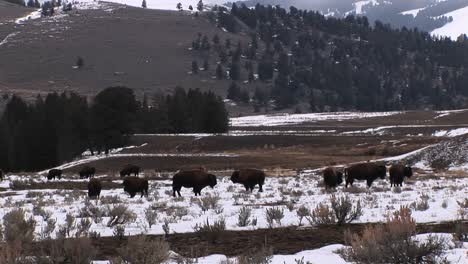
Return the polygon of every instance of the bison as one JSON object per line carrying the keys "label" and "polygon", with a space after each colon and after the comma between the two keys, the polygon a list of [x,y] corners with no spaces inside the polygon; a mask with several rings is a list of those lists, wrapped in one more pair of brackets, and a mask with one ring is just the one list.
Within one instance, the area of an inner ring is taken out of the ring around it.
{"label": "bison", "polygon": [[48,171],[47,179],[50,180],[51,180],[56,178],[61,179],[63,171],[59,169],[52,169]]}
{"label": "bison", "polygon": [[95,197],[99,198],[102,188],[101,181],[95,178],[92,178],[88,183],[88,196],[89,198],[93,198]]}
{"label": "bison", "polygon": [[372,182],[378,178],[384,179],[386,175],[386,169],[385,165],[379,165],[375,163],[362,163],[353,165],[345,169],[345,173],[346,187],[348,187],[348,184],[353,185],[354,180],[367,180],[367,186],[371,188]]}
{"label": "bison", "polygon": [[340,171],[339,171],[332,167],[329,167],[323,170],[323,178],[325,186],[326,189],[331,188],[335,188],[343,182],[343,173]]}
{"label": "bison", "polygon": [[134,174],[134,176],[138,176],[140,172],[140,168],[139,166],[128,164],[130,165],[125,166],[120,172],[120,176],[123,177],[127,176],[131,176],[131,174]]}
{"label": "bison", "polygon": [[391,187],[396,186],[402,186],[403,180],[404,182],[404,177],[408,177],[409,178],[413,175],[412,168],[409,166],[405,166],[401,164],[395,164],[390,167],[389,171]]}
{"label": "bison", "polygon": [[259,187],[259,192],[263,192],[262,186],[263,186],[265,179],[265,174],[263,171],[255,169],[240,169],[242,170],[238,170],[234,171],[231,177],[231,181],[234,183],[238,183],[243,184],[247,191],[253,191],[254,188],[258,183]]}
{"label": "bison", "polygon": [[94,167],[86,166],[79,171],[79,174],[81,179],[93,177],[95,175],[96,169]]}
{"label": "bison", "polygon": [[181,196],[180,191],[182,187],[189,188],[193,188],[193,192],[196,194],[194,196],[201,195],[201,190],[207,186],[210,186],[212,189],[217,183],[217,179],[215,175],[207,173],[206,171],[198,169],[193,169],[195,170],[190,170],[180,171],[173,176],[173,185],[172,183],[173,191],[173,196],[176,197],[176,191],[180,197]]}
{"label": "bison", "polygon": [[124,191],[127,192],[130,196],[132,199],[136,194],[137,193],[141,193],[141,198],[144,195],[148,196],[148,180],[143,178],[140,178],[135,176],[131,176],[130,177],[126,177],[123,181]]}

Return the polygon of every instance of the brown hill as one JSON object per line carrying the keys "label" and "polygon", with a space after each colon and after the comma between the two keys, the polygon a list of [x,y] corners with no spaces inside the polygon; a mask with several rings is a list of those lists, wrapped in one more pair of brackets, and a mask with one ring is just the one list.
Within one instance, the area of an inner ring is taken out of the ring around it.
{"label": "brown hill", "polygon": [[[106,87],[114,85],[124,85],[135,89],[140,96],[144,92],[152,93],[157,90],[168,91],[179,85],[188,88],[211,89],[224,96],[230,82],[213,80],[218,58],[210,54],[206,55],[190,51],[191,44],[199,32],[211,39],[217,33],[222,41],[230,37],[235,44],[239,40],[247,42],[248,38],[242,35],[234,35],[227,33],[213,25],[205,16],[196,17],[190,13],[136,8],[102,2],[104,9],[84,10],[74,10],[69,15],[31,20],[22,25],[9,24],[0,34],[3,38],[8,34],[15,33],[6,44],[0,47],[0,89],[32,97],[41,92],[72,90],[82,94],[91,95]],[[210,70],[193,76],[189,74],[192,62],[196,57],[201,68],[205,56],[209,56]],[[84,59],[84,68],[74,69],[78,55]]]}

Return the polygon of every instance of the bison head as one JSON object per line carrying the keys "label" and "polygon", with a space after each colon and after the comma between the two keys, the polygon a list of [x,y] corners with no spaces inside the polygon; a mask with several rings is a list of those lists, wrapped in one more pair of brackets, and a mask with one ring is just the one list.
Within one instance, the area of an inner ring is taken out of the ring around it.
{"label": "bison head", "polygon": [[239,181],[239,171],[234,171],[231,177],[231,181],[234,183],[238,183]]}
{"label": "bison head", "polygon": [[208,175],[209,179],[209,183],[210,181],[209,185],[211,188],[215,188],[214,187],[217,183],[217,179],[215,175],[211,174]]}
{"label": "bison head", "polygon": [[404,169],[404,176],[409,178],[413,175],[412,168],[410,166],[406,166]]}
{"label": "bison head", "polygon": [[343,181],[343,172],[339,171],[337,173],[336,171],[337,181],[337,185],[341,184]]}
{"label": "bison head", "polygon": [[386,172],[387,170],[385,165],[380,165],[380,167],[379,165],[377,169],[378,171],[378,177],[382,178],[380,179],[385,179],[386,175]]}

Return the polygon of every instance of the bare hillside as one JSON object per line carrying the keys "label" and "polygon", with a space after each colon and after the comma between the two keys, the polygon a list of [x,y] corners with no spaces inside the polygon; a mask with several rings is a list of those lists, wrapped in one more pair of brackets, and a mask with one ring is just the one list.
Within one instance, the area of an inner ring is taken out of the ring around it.
{"label": "bare hillside", "polygon": [[[240,37],[228,34],[217,28],[203,16],[196,17],[187,13],[181,12],[142,9],[107,3],[100,3],[102,9],[74,10],[71,14],[31,20],[20,25],[12,24],[0,36],[4,38],[13,33],[5,44],[0,47],[0,87],[25,95],[34,96],[39,92],[71,90],[84,94],[94,94],[99,90],[112,85],[124,85],[136,89],[138,94],[159,90],[172,89],[178,85],[188,88],[212,89],[222,95],[229,83],[212,80],[217,59],[212,56],[209,60],[211,65],[210,70],[196,75],[190,75],[191,65],[194,56],[189,49],[192,41],[199,32],[211,39],[216,33],[223,39],[232,38],[234,44]],[[84,67],[78,70],[73,68],[79,55],[84,59]]]}

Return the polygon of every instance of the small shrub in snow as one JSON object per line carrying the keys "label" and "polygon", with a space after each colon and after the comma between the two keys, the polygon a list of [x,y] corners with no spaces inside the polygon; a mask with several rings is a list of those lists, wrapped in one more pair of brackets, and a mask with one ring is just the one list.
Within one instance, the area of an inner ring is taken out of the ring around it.
{"label": "small shrub in snow", "polygon": [[365,188],[359,187],[355,185],[349,187],[344,189],[343,191],[345,192],[354,194],[365,193],[367,192],[367,189]]}
{"label": "small shrub in snow", "polygon": [[150,207],[149,206],[146,210],[145,208],[145,219],[148,224],[149,228],[151,228],[157,221],[157,212]]}
{"label": "small shrub in snow", "polygon": [[346,223],[350,223],[353,221],[358,219],[362,214],[362,208],[359,200],[354,207],[351,199],[347,196],[343,196],[338,198],[334,195],[332,195],[330,200],[331,204],[330,206],[324,203],[319,203],[316,208],[312,211],[310,216],[307,220],[312,224],[335,224],[342,225]]}
{"label": "small shrub in snow", "polygon": [[87,218],[81,218],[79,223],[77,225],[76,229],[77,229],[76,233],[76,237],[87,236],[88,236],[89,230],[91,228],[92,222]]}
{"label": "small shrub in snow", "polygon": [[5,214],[3,218],[4,232],[4,240],[8,243],[13,243],[18,242],[21,244],[31,243],[34,238],[34,233],[36,222],[33,217],[26,219],[24,210],[20,208],[21,209],[15,209]]}
{"label": "small shrub in snow", "polygon": [[244,227],[250,224],[250,219],[252,210],[249,208],[245,206],[243,206],[240,210],[238,216],[238,226],[240,227]]}
{"label": "small shrub in snow", "polygon": [[443,200],[442,204],[441,205],[442,208],[446,209],[448,207],[448,203],[447,200]]}
{"label": "small shrub in snow", "polygon": [[266,211],[266,218],[269,228],[273,228],[273,226],[275,222],[280,226],[281,226],[281,220],[282,220],[284,216],[284,210],[277,207],[273,207],[271,208],[267,208]]}
{"label": "small shrub in snow", "polygon": [[295,207],[295,206],[293,201],[289,201],[285,203],[286,208],[291,212],[294,211]]}
{"label": "small shrub in snow", "polygon": [[107,223],[108,228],[109,227],[113,227],[117,225],[125,225],[125,224],[134,222],[136,219],[136,214],[127,207],[126,205],[121,204],[111,207],[108,208],[108,213],[109,219]]}
{"label": "small shrub in snow", "polygon": [[48,219],[45,226],[41,231],[40,237],[42,238],[40,239],[48,239],[50,238],[53,231],[55,230],[56,226],[56,220],[51,218],[52,219]]}
{"label": "small shrub in snow", "polygon": [[295,263],[298,264],[313,264],[312,262],[306,261],[308,262],[304,261],[304,257],[300,258],[302,259],[295,259]]}
{"label": "small shrub in snow", "polygon": [[455,243],[460,245],[462,247],[464,242],[468,242],[468,228],[466,224],[462,221],[457,221],[457,223],[455,225],[455,231],[453,235]]}
{"label": "small shrub in snow", "polygon": [[164,263],[169,257],[169,244],[161,238],[152,239],[146,236],[140,235],[141,236],[130,237],[125,245],[117,250],[119,257],[123,263],[154,264]]}
{"label": "small shrub in snow", "polygon": [[41,216],[42,217],[44,221],[48,221],[51,216],[52,216],[52,213],[53,212],[44,210],[42,206],[38,205],[34,205],[33,208],[33,215],[37,216]]}
{"label": "small shrub in snow", "polygon": [[447,263],[441,257],[444,253],[447,241],[445,239],[435,236],[429,236],[426,241],[419,242],[413,237],[416,233],[416,225],[414,220],[411,216],[411,211],[404,207],[394,213],[393,217],[389,217],[385,225],[370,226],[366,227],[362,235],[352,234],[349,232],[345,232],[345,241],[350,247],[339,252],[342,257],[349,262],[370,264],[373,263],[386,263],[390,264],[405,263]]}
{"label": "small shrub in snow", "polygon": [[123,240],[125,236],[125,226],[121,225],[116,225],[114,228],[113,232],[113,236],[119,240]]}
{"label": "small shrub in snow", "polygon": [[237,264],[267,264],[272,262],[273,254],[273,249],[270,247],[265,246],[260,249],[254,249],[248,253],[249,254],[239,256],[236,258]]}
{"label": "small shrub in snow", "polygon": [[169,223],[168,219],[164,219],[164,224],[162,226],[163,232],[164,230],[165,235],[169,235],[170,231]]}
{"label": "small shrub in snow", "polygon": [[222,237],[226,229],[226,224],[224,218],[222,218],[218,220],[213,222],[213,224],[210,224],[208,218],[205,223],[201,224],[197,223],[194,227],[194,231],[201,236],[214,243],[221,237]]}
{"label": "small shrub in snow", "polygon": [[93,245],[91,239],[86,237],[74,239],[65,239],[61,238],[54,240],[52,240],[49,244],[48,252],[51,252],[46,256],[41,256],[33,263],[89,263],[94,260],[97,253],[96,249]]}
{"label": "small shrub in snow", "polygon": [[298,214],[299,220],[299,226],[303,225],[302,224],[302,220],[310,215],[310,210],[306,207],[303,205],[301,205],[296,211],[297,216]]}
{"label": "small shrub in snow", "polygon": [[105,214],[103,210],[100,208],[91,203],[88,199],[85,203],[84,207],[82,207],[80,213],[79,211],[78,217],[84,218],[86,217],[90,217],[96,224],[102,222],[102,219]]}
{"label": "small shrub in snow", "polygon": [[465,198],[465,199],[461,201],[457,201],[457,203],[460,207],[461,208],[468,209],[468,198]]}
{"label": "small shrub in snow", "polygon": [[423,194],[424,195],[421,195],[419,200],[414,202],[410,204],[410,208],[417,211],[425,211],[429,209],[429,204],[428,202],[429,198],[428,196]]}
{"label": "small shrub in snow", "polygon": [[67,213],[66,216],[65,220],[65,224],[64,226],[66,230],[66,233],[67,237],[70,237],[70,233],[75,229],[75,217],[71,214]]}
{"label": "small shrub in snow", "polygon": [[113,196],[101,196],[100,201],[101,204],[117,204],[122,203],[122,201],[119,196],[115,195],[111,195]]}
{"label": "small shrub in snow", "polygon": [[255,217],[254,217],[251,222],[251,225],[255,227],[256,226],[257,226],[258,219]]}
{"label": "small shrub in snow", "polygon": [[217,194],[213,195],[208,195],[203,197],[196,200],[195,199],[195,203],[199,205],[202,210],[203,211],[207,211],[210,209],[214,209],[218,208],[220,199],[221,199],[219,195]]}

